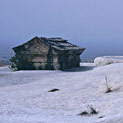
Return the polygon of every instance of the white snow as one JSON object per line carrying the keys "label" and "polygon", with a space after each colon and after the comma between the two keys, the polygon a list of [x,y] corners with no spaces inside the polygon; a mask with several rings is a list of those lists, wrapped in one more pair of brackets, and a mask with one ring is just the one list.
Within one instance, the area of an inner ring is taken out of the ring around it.
{"label": "white snow", "polygon": [[[96,67],[92,64],[88,63],[83,63],[80,68],[75,68],[71,70],[61,71],[21,71],[13,72],[6,67],[1,67],[0,70],[0,123],[123,123],[123,63],[112,64],[107,66]],[[87,106],[88,104],[93,106],[99,112],[97,115],[87,116],[79,116],[78,114],[83,111],[88,110]],[[111,86],[113,91],[110,93],[105,93],[106,88],[105,85],[105,76],[107,76],[109,85]],[[61,91],[51,92],[47,92],[52,89],[57,87]],[[103,116],[103,119],[98,117]]]}
{"label": "white snow", "polygon": [[103,57],[99,57],[95,58],[94,62],[96,66],[101,66],[108,65],[114,63],[123,63],[123,56],[101,56]]}

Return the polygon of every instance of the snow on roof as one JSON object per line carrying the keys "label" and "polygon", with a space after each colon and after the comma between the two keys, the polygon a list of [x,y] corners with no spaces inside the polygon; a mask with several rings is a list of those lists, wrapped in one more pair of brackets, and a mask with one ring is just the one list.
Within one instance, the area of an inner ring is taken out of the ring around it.
{"label": "snow on roof", "polygon": [[55,37],[51,38],[40,37],[41,40],[46,40],[56,42],[66,42],[67,40],[60,37],[53,38]]}
{"label": "snow on roof", "polygon": [[70,43],[65,39],[59,37],[53,38],[48,38],[40,37],[40,40],[48,43],[50,46],[59,50],[84,50],[85,48],[80,47]]}
{"label": "snow on roof", "polygon": [[56,49],[59,50],[84,50],[85,48],[80,47],[70,43],[65,39],[64,39],[60,37],[52,38],[38,37],[34,37],[34,38],[27,42],[19,46],[12,48],[15,50],[17,50],[21,48],[27,44],[34,39],[37,38],[42,42],[46,44],[51,46],[51,47]]}

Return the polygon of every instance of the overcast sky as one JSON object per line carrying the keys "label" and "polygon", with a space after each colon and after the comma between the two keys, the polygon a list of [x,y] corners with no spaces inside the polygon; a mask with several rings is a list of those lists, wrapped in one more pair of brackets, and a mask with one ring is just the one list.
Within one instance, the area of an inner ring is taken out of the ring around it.
{"label": "overcast sky", "polygon": [[10,49],[12,47],[21,44],[35,36],[40,36],[53,37],[57,36],[58,37],[62,37],[68,40],[73,43],[87,48],[84,55],[90,56],[99,55],[123,55],[123,0],[0,0],[0,46],[1,48],[5,46]]}

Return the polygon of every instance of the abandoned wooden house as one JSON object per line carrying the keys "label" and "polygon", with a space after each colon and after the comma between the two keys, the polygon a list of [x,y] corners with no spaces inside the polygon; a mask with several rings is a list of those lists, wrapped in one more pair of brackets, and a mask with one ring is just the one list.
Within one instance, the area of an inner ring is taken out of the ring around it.
{"label": "abandoned wooden house", "polygon": [[38,37],[34,37],[34,38],[27,42],[22,45],[13,48],[13,49],[15,52],[15,56],[11,58],[12,64],[12,66],[16,67],[18,70],[33,69],[44,69],[42,70],[49,69],[60,70],[69,68],[78,67],[80,66],[80,57],[81,53],[86,49],[72,44],[67,41],[67,40],[60,38],[52,38]]}

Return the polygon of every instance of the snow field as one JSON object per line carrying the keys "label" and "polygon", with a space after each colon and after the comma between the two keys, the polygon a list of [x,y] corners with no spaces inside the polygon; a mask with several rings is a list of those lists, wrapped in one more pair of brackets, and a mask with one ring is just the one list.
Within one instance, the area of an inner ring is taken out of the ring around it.
{"label": "snow field", "polygon": [[[70,70],[62,71],[20,71],[14,72],[10,71],[7,67],[1,67],[0,70],[0,123],[42,123],[123,123],[123,97],[122,99],[123,91],[123,65],[122,63],[107,65],[109,66],[96,67],[92,64],[88,63],[83,63],[80,68]],[[93,106],[100,113],[92,116],[78,116],[79,113],[83,111],[88,110],[87,106],[88,104]],[[113,91],[111,93],[105,94],[106,87],[105,86],[105,75],[108,79],[108,82],[112,88]],[[52,92],[47,92],[52,89],[57,87],[60,91]],[[103,119],[98,117],[103,116]]]}

